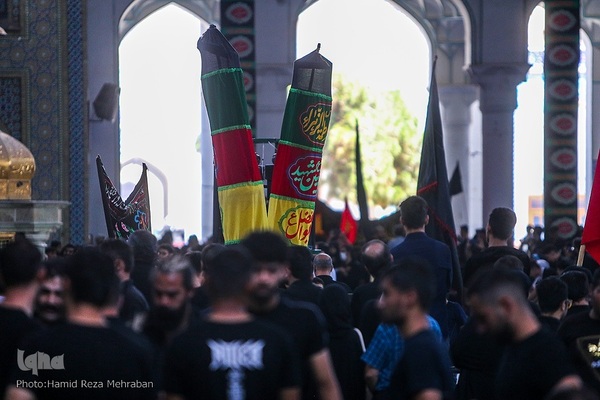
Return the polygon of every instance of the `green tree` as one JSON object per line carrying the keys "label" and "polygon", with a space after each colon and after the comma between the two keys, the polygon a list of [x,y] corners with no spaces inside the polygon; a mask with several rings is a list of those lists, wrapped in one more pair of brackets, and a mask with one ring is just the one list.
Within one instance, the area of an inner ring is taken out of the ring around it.
{"label": "green tree", "polygon": [[409,113],[399,91],[392,91],[377,95],[372,94],[355,81],[350,81],[339,75],[334,75],[333,86],[333,102],[331,122],[323,157],[320,187],[326,200],[348,198],[350,202],[356,202],[355,145],[355,122],[359,122],[364,183],[370,206],[378,205],[384,207],[395,204],[404,198],[415,193],[418,173],[422,135],[417,132],[417,119]]}

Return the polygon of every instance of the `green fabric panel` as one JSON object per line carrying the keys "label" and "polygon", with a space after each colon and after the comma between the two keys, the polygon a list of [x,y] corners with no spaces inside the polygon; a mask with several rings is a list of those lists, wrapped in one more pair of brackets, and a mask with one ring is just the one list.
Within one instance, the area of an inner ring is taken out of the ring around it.
{"label": "green fabric panel", "polygon": [[223,69],[202,76],[202,86],[211,128],[211,132],[222,130],[229,127],[249,124],[247,105],[243,84],[242,72],[241,69]]}
{"label": "green fabric panel", "polygon": [[319,149],[323,148],[328,131],[331,112],[331,98],[320,94],[291,88],[287,102],[282,126],[281,139],[282,140],[312,149]]}

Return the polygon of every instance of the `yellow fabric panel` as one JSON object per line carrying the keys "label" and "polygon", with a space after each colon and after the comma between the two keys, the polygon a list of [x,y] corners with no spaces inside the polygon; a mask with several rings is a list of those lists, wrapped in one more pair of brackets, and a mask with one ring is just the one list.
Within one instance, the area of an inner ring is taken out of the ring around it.
{"label": "yellow fabric panel", "polygon": [[238,185],[219,189],[218,196],[225,244],[230,244],[237,243],[249,233],[256,230],[265,230],[267,226],[267,219],[263,185],[254,184],[250,182],[248,185]]}

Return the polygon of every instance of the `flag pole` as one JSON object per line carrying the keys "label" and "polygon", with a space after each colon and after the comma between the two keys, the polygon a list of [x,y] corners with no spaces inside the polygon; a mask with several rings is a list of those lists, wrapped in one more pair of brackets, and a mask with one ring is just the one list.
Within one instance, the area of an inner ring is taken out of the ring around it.
{"label": "flag pole", "polygon": [[580,267],[583,265],[583,261],[585,253],[586,246],[587,245],[581,244],[579,248],[579,249],[576,266]]}

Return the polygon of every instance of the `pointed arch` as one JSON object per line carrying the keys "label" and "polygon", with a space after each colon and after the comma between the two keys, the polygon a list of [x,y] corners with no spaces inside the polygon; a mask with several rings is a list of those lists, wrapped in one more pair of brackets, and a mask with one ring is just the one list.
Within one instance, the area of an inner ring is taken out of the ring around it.
{"label": "pointed arch", "polygon": [[139,22],[157,10],[169,4],[175,4],[185,9],[194,14],[199,18],[211,23],[217,23],[219,19],[219,0],[134,0],[124,11],[119,21],[118,28],[118,35],[119,41]]}

